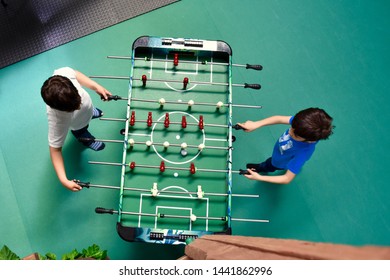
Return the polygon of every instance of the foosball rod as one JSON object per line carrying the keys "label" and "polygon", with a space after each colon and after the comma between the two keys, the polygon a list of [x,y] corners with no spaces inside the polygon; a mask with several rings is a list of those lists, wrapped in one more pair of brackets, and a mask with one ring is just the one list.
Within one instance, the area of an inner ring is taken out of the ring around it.
{"label": "foosball rod", "polygon": [[[101,120],[110,121],[117,121],[126,122],[126,119],[116,118],[107,118],[103,117],[99,119]],[[204,126],[217,127],[223,128],[227,128],[230,126],[226,125],[216,124],[203,123]],[[147,123],[147,120],[136,120],[133,122]],[[187,125],[198,126],[199,126],[199,123],[186,123]],[[161,124],[165,124],[165,122],[163,121],[153,121],[153,123]],[[180,122],[176,122],[170,121],[169,124],[183,124]]]}
{"label": "foosball rod", "polygon": [[[149,141],[141,142],[143,141],[134,141],[133,139],[129,139],[127,142],[123,140],[102,139],[94,138],[78,138],[79,141],[83,142],[96,141],[108,143],[120,143],[122,144],[127,143],[128,146],[143,144],[149,147],[152,146],[165,146],[163,147],[167,148],[170,146],[177,147],[181,147],[182,149],[191,148],[195,148],[200,149],[200,145],[193,145],[184,143],[178,144],[172,144],[166,141],[166,142],[161,143]],[[209,146],[204,145],[204,147],[202,147],[202,150],[206,148],[210,149],[223,150],[227,150],[232,149],[231,147],[227,147]]]}
{"label": "foosball rod", "polygon": [[[180,60],[180,63],[190,64],[207,65],[212,65],[227,66],[231,65],[229,63],[214,62],[206,61],[208,60],[198,61],[194,61]],[[251,69],[259,71],[263,69],[262,65],[242,64],[238,64],[232,63],[231,66],[238,67],[242,67],[247,69]],[[134,57],[134,60],[140,60],[152,62],[154,61],[159,62],[170,62],[174,63],[174,60],[168,59],[160,59],[145,57],[144,58],[138,57]],[[129,60],[132,58],[128,56],[107,56],[107,58],[112,59],[125,59]]]}
{"label": "foosball rod", "polygon": [[178,167],[165,166],[165,164],[163,160],[160,165],[161,166],[151,165],[137,164],[134,162],[130,162],[129,164],[119,163],[108,162],[94,161],[88,161],[89,164],[107,165],[112,166],[127,166],[132,170],[136,168],[138,168],[159,169],[162,173],[163,172],[167,169],[167,170],[171,170],[190,171],[191,174],[194,174],[199,171],[202,172],[224,173],[226,173],[230,172],[242,175],[245,170],[241,170],[241,169],[237,171],[233,170],[224,170],[212,169],[198,168],[193,165],[193,163],[191,163],[190,168]]}
{"label": "foosball rod", "polygon": [[[82,187],[88,188],[92,187],[97,188],[111,189],[115,189],[120,190],[120,186],[111,186],[105,185],[91,184],[88,182],[82,182],[78,181],[76,183],[78,184]],[[159,190],[158,193],[175,194],[192,195],[196,195],[199,193],[195,192],[183,192],[177,191],[163,190]],[[134,188],[124,187],[123,190],[138,192],[145,192],[150,193],[151,191],[150,189]],[[236,197],[257,198],[259,198],[259,195],[241,194],[231,194],[231,196]],[[211,193],[205,192],[204,195],[211,196],[216,196],[221,197],[228,196],[228,194],[220,193]]]}
{"label": "foosball rod", "polygon": [[[223,107],[230,107],[228,106],[243,108],[249,108],[260,109],[263,107],[259,105],[249,105],[233,104],[218,102],[216,104],[212,103],[200,102],[194,102],[193,100],[185,101],[168,101],[162,98],[158,100],[145,99],[135,98],[131,98],[131,101],[145,102],[152,103],[158,103],[159,105],[170,104],[176,104],[192,106],[194,105],[209,106],[214,106],[218,108]],[[121,97],[117,95],[113,95],[108,97],[108,100],[116,100],[114,101],[121,100],[128,100],[128,98]]]}
{"label": "foosball rod", "polygon": [[[210,141],[224,142],[228,142],[228,138],[205,138],[205,140]],[[127,135],[132,136],[151,136],[150,134],[136,133],[130,132],[129,131]],[[121,135],[125,135],[125,129],[121,129],[120,132]]]}
{"label": "foosball rod", "polygon": [[[121,214],[128,215],[141,216],[145,216],[159,218],[167,218],[186,219],[190,220],[194,223],[197,219],[202,220],[208,220],[227,221],[228,217],[225,216],[221,217],[205,217],[192,215],[188,216],[179,215],[175,215],[160,213],[155,214],[155,213],[130,212],[128,212],[130,211],[121,211]],[[119,214],[119,211],[112,209],[108,209],[100,207],[97,207],[95,210],[96,213],[101,214]],[[267,223],[270,221],[268,220],[246,219],[235,218],[231,218],[232,221],[256,222],[261,223]]]}
{"label": "foosball rod", "polygon": [[[186,88],[188,84],[211,85],[223,86],[227,86],[231,85],[229,83],[215,82],[192,81],[191,81],[187,78],[186,77],[183,81],[177,80],[155,79],[147,79],[143,78],[132,78],[133,81],[142,81],[144,86],[146,85],[146,81],[155,82],[179,83],[185,85],[184,87]],[[93,75],[95,76],[90,76],[90,78],[101,79],[116,79],[129,80],[130,78],[126,76],[117,76],[97,75]],[[250,88],[258,90],[261,88],[261,84],[251,84],[245,83],[243,84],[231,84],[232,86],[239,87]]]}

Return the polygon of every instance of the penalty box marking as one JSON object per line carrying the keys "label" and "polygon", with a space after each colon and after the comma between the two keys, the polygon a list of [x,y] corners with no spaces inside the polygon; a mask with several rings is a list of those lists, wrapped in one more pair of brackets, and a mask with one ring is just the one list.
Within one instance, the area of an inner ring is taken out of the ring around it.
{"label": "penalty box marking", "polygon": [[[168,69],[168,61],[166,61],[165,64],[165,73],[170,74],[184,74],[197,76],[199,73],[199,64],[196,63],[195,65],[195,69],[190,71],[191,70],[177,71],[173,71]],[[196,62],[200,62],[199,61],[197,56]],[[166,59],[168,60],[168,55],[166,55]],[[179,59],[179,63],[180,65],[180,61]]]}
{"label": "penalty box marking", "polygon": [[[172,74],[191,75],[196,76],[200,75],[199,72],[199,64],[197,63],[195,65],[195,71],[172,71],[168,69],[168,61],[166,61],[165,64],[165,68],[164,72],[167,74]],[[182,89],[178,89],[171,86],[168,82],[164,82],[166,86],[170,89],[174,91],[180,92],[184,92],[189,91],[193,89],[199,85],[195,84],[191,86],[184,90]],[[213,66],[212,61],[213,63],[213,59],[214,58],[210,57],[210,77],[209,82],[213,82]],[[153,52],[151,56],[150,70],[148,71],[151,79],[153,78],[153,61],[154,63],[153,56],[154,58]],[[199,62],[198,55],[196,61],[196,62]],[[166,59],[168,60],[168,55],[166,55]]]}
{"label": "penalty box marking", "polygon": [[[180,199],[201,200],[206,201],[206,213],[205,217],[209,217],[209,206],[210,208],[209,198],[201,198],[195,197],[191,194],[188,194],[188,196],[181,196],[167,195],[159,194],[157,198],[151,196],[153,195],[149,194],[146,194],[140,193],[139,213],[142,213],[143,199],[145,197],[149,198],[158,199],[158,197],[165,197],[169,198]],[[192,208],[180,207],[161,206],[157,206],[156,208],[156,212],[154,213],[158,214],[158,210],[159,208],[166,209],[181,209],[186,211],[190,210],[190,216],[192,213]],[[185,192],[189,192],[185,188],[178,186],[170,186],[160,190],[163,191],[171,189],[178,189]],[[138,222],[138,227],[142,227],[141,226],[142,215],[139,215]],[[159,217],[155,217],[155,228],[157,228],[157,224]],[[205,220],[206,224],[206,231],[208,231],[208,224],[209,220],[207,219]],[[189,222],[189,230],[191,230],[192,226],[192,224],[190,220]]]}

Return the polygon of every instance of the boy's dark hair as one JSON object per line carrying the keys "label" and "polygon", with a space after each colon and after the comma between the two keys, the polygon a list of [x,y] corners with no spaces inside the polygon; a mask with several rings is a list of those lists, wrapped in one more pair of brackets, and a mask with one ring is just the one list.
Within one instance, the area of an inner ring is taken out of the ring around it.
{"label": "boy's dark hair", "polygon": [[41,95],[46,104],[52,108],[56,109],[61,111],[72,112],[80,108],[81,102],[81,98],[76,88],[73,84],[68,78],[58,75],[54,75],[46,80],[42,86],[41,91]]}
{"label": "boy's dark hair", "polygon": [[297,113],[294,117],[291,125],[294,130],[294,134],[300,137],[305,139],[305,141],[315,141],[328,139],[333,132],[332,130],[334,127],[332,124],[333,118],[328,115],[323,109],[317,108],[308,108]]}

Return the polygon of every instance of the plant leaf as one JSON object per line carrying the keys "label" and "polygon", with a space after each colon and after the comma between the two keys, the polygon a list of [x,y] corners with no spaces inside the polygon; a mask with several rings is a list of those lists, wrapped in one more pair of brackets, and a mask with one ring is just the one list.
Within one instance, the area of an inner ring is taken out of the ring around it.
{"label": "plant leaf", "polygon": [[76,250],[78,249],[74,249],[74,250],[68,253],[63,255],[62,258],[62,260],[74,260],[80,257],[81,256],[83,255]]}
{"label": "plant leaf", "polygon": [[101,260],[106,258],[107,256],[107,252],[106,250],[102,251],[98,245],[94,244],[85,249],[83,249],[83,256],[87,258],[93,258],[97,260]]}
{"label": "plant leaf", "polygon": [[5,245],[4,245],[0,251],[0,260],[20,260],[20,257],[18,256],[13,252]]}

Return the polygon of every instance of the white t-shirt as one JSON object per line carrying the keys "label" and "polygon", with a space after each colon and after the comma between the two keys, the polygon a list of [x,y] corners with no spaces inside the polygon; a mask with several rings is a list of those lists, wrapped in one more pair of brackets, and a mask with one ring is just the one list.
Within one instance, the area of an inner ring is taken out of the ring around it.
{"label": "white t-shirt", "polygon": [[93,108],[92,101],[88,93],[83,89],[79,83],[76,78],[76,73],[73,69],[68,67],[66,67],[55,70],[53,75],[58,75],[63,76],[69,78],[76,88],[78,92],[81,97],[81,108],[72,112],[66,112],[54,109],[47,105],[48,126],[49,126],[48,132],[48,136],[49,146],[56,148],[62,147],[64,143],[69,130],[77,130],[87,126],[91,119],[93,114]]}

